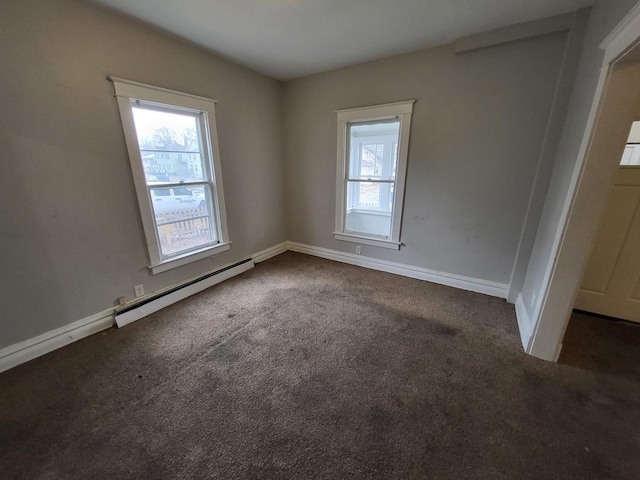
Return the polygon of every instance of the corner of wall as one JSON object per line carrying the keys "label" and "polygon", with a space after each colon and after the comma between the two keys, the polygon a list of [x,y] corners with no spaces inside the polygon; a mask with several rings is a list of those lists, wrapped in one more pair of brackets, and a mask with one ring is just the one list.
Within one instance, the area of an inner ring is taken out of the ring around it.
{"label": "corner of wall", "polygon": [[520,240],[513,267],[507,299],[510,303],[515,303],[522,290],[538,228],[559,146],[564,124],[566,120],[568,108],[577,74],[591,7],[577,10],[574,15],[573,23],[567,39],[562,63],[558,76],[556,88],[548,119],[546,131],[541,147],[539,159],[531,189],[528,207],[522,227]]}

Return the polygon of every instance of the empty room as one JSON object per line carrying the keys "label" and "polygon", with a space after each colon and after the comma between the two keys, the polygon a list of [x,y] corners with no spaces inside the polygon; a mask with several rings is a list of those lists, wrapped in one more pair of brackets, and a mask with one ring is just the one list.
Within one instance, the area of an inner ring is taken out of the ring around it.
{"label": "empty room", "polygon": [[316,0],[137,0],[3,0],[0,18],[0,207],[2,215],[0,242],[0,477],[15,479],[112,478],[230,478],[637,479],[640,471],[640,129],[640,4],[635,0]]}

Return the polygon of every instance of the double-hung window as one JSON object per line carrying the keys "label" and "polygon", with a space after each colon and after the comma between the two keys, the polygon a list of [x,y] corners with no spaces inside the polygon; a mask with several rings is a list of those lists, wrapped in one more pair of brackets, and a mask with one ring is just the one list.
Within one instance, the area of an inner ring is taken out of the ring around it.
{"label": "double-hung window", "polygon": [[334,235],[336,239],[397,250],[400,246],[400,232],[411,117],[414,100],[391,104],[337,111],[338,137],[336,199],[336,222]]}
{"label": "double-hung window", "polygon": [[152,271],[158,273],[229,249],[229,244],[215,120],[215,100],[208,99],[116,78],[110,78],[114,85],[134,180]]}

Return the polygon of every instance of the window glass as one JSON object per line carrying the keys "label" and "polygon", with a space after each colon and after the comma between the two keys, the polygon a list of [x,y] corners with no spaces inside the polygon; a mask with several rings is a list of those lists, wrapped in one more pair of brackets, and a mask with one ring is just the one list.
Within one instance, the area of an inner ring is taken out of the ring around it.
{"label": "window glass", "polygon": [[620,164],[622,166],[640,166],[640,144],[627,144],[624,151]]}
{"label": "window glass", "polygon": [[359,160],[360,166],[360,177],[364,178],[381,177],[382,173],[382,168],[384,157],[384,144],[360,144],[360,156]]}
{"label": "window glass", "polygon": [[[208,192],[204,189],[199,193],[185,196],[175,195],[167,197],[155,194],[160,191],[169,189],[157,189],[152,187],[153,206],[155,222],[162,255],[167,257],[190,250],[197,249],[217,241],[215,230],[212,226],[212,218],[209,204],[207,200]],[[174,189],[174,193],[181,192],[188,189]]]}
{"label": "window glass", "polygon": [[392,209],[392,200],[391,196],[393,184],[388,183],[368,182],[357,182],[347,181],[347,195],[348,199],[347,206],[347,210],[358,209],[390,213]]}
{"label": "window glass", "polygon": [[202,147],[198,118],[198,114],[170,112],[156,109],[134,106],[132,108],[137,136],[146,179],[148,184],[169,183],[204,180],[205,169],[203,168]]}
{"label": "window glass", "polygon": [[349,127],[350,136],[349,163],[349,178],[365,180],[377,179],[382,180],[393,180],[396,175],[396,164],[395,159],[400,125],[398,120],[375,123],[352,123]]}
{"label": "window glass", "polygon": [[635,121],[632,125],[624,152],[620,162],[620,166],[640,166],[640,121]]}
{"label": "window glass", "polygon": [[192,191],[186,188],[174,188],[173,190],[176,195],[184,195],[191,196],[193,195]]}

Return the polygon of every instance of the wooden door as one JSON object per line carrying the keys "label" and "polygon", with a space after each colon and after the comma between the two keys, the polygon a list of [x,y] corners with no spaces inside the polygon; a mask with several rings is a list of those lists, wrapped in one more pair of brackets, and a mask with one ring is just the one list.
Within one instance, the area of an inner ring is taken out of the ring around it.
{"label": "wooden door", "polygon": [[620,167],[596,240],[578,296],[575,308],[640,323],[640,167]]}

